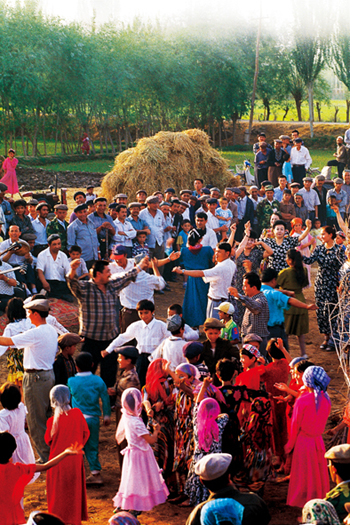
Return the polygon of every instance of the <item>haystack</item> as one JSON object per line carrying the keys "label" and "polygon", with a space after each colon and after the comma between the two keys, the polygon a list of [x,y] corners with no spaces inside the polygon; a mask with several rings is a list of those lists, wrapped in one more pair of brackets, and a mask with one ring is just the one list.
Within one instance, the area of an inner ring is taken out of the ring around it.
{"label": "haystack", "polygon": [[[159,132],[153,137],[141,139],[135,148],[131,148],[123,152],[116,157],[113,169],[103,178],[102,185],[103,195],[110,201],[116,193],[125,192],[130,200],[134,199],[137,190],[143,188],[150,194],[157,190],[163,190],[167,187],[173,187],[177,193],[182,189],[193,187],[193,180],[198,177],[203,179],[207,183],[223,188],[232,180],[232,175],[228,170],[228,164],[215,149],[210,146],[207,134],[197,129],[193,129],[182,132]],[[240,184],[238,177],[236,186]]]}

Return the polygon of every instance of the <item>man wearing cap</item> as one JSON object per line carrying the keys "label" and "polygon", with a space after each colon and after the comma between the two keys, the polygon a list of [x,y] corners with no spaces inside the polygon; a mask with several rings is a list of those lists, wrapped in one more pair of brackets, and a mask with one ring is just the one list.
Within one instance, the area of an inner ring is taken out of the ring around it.
{"label": "man wearing cap", "polygon": [[13,204],[14,209],[15,213],[12,219],[8,225],[15,225],[19,227],[21,234],[30,233],[35,233],[33,228],[31,219],[25,214],[26,210],[27,202],[23,199],[17,199]]}
{"label": "man wearing cap", "polygon": [[95,228],[98,238],[100,247],[100,251],[102,259],[108,258],[108,251],[109,243],[112,238],[116,233],[116,229],[113,221],[111,217],[105,213],[107,206],[107,200],[103,197],[99,197],[94,200],[96,207],[96,211],[92,213],[88,216]]}
{"label": "man wearing cap", "polygon": [[112,238],[110,245],[110,249],[113,250],[116,245],[121,245],[125,247],[129,258],[132,254],[132,248],[133,244],[132,239],[136,238],[136,231],[130,222],[126,220],[127,216],[127,206],[123,204],[118,204],[116,209],[117,217],[114,221],[114,225],[116,230],[115,234]]}
{"label": "man wearing cap", "polygon": [[289,231],[291,230],[291,220],[296,216],[294,204],[292,203],[291,202],[291,190],[287,188],[283,190],[283,196],[281,201],[280,204],[280,213]]}
{"label": "man wearing cap", "polygon": [[201,277],[205,283],[209,283],[208,299],[206,317],[219,319],[217,308],[222,302],[227,301],[228,297],[227,283],[231,283],[236,270],[236,265],[231,259],[231,245],[226,242],[221,242],[215,249],[215,257],[216,265],[212,268],[204,270],[187,270],[177,267],[172,270],[176,273],[186,275],[193,277]]}
{"label": "man wearing cap", "polygon": [[[311,186],[313,182],[313,177],[304,177],[303,180],[304,187],[298,192],[302,194],[304,201],[304,203],[308,211],[308,218],[312,221],[314,221],[315,217],[318,217],[318,206],[320,205],[320,201],[318,195],[315,190],[312,189]],[[341,182],[342,184],[342,179]]]}
{"label": "man wearing cap", "polygon": [[336,204],[338,206],[340,214],[343,219],[345,218],[346,209],[348,202],[348,196],[346,192],[342,189],[343,181],[341,178],[336,178],[334,181],[334,189],[328,191],[327,194],[327,201],[328,203],[328,198],[330,193],[335,194],[337,199]]}
{"label": "man wearing cap", "polygon": [[[84,192],[79,190],[80,191],[75,192],[73,198],[76,204],[76,206],[87,203],[86,202],[86,196]],[[70,217],[69,224],[71,224],[77,217],[75,211],[73,211]]]}
{"label": "man wearing cap", "polygon": [[6,193],[8,189],[7,185],[1,182],[0,183],[0,202],[2,213],[0,210],[0,220],[2,220],[2,214],[4,217],[4,223],[5,223],[2,227],[3,233],[7,233],[6,232],[11,221],[13,217],[13,211],[10,202],[5,199],[5,193]]}
{"label": "man wearing cap", "polygon": [[119,205],[120,204],[127,205],[127,195],[124,193],[118,193],[114,198],[115,202]]}
{"label": "man wearing cap", "polygon": [[[121,320],[120,323],[120,329],[121,333],[125,332],[128,326],[132,323],[139,320],[138,313],[136,307],[139,302],[144,299],[154,302],[154,290],[163,290],[166,284],[160,273],[156,262],[154,258],[152,261],[153,276],[142,269],[137,276],[135,282],[132,282],[120,292],[120,302],[123,308],[120,313]],[[112,280],[126,274],[135,267],[135,263],[134,259],[128,259],[128,255],[124,246],[118,245],[114,249],[111,259],[115,261],[109,265],[111,272]],[[148,265],[145,266],[147,270]]]}
{"label": "man wearing cap", "polygon": [[35,233],[37,237],[35,241],[35,245],[33,253],[36,256],[48,246],[46,229],[50,221],[49,221],[47,217],[49,212],[49,208],[46,202],[41,202],[37,205],[36,209],[39,213],[37,219],[32,221],[32,225]]}
{"label": "man wearing cap", "polygon": [[287,180],[286,176],[281,174],[278,178],[278,185],[274,190],[274,198],[280,202],[281,202],[283,195],[284,190],[287,188]]}
{"label": "man wearing cap", "polygon": [[164,201],[169,203],[170,207],[171,205],[172,200],[175,196],[175,192],[176,193],[174,188],[167,188],[164,192]]}
{"label": "man wearing cap", "polygon": [[240,193],[240,198],[238,212],[238,216],[239,222],[237,226],[236,237],[237,242],[238,240],[240,243],[244,236],[244,231],[246,223],[249,221],[252,226],[254,219],[254,206],[252,202],[248,197],[248,190],[243,186],[239,187]]}
{"label": "man wearing cap", "polygon": [[136,198],[137,202],[141,204],[145,204],[146,199],[147,197],[147,193],[146,191],[141,189],[136,192]]}
{"label": "man wearing cap", "polygon": [[36,211],[36,207],[39,203],[39,201],[35,199],[30,199],[27,203],[28,213],[29,211],[28,216],[30,219],[32,221],[36,219],[38,215],[38,212]]}
{"label": "man wearing cap", "polygon": [[338,445],[331,448],[326,452],[324,457],[328,460],[328,466],[330,475],[332,482],[336,483],[336,487],[326,494],[324,499],[333,505],[338,515],[340,522],[342,522],[348,513],[345,508],[345,504],[350,503],[350,445],[346,443],[344,444]]}
{"label": "man wearing cap", "polygon": [[180,191],[180,196],[182,200],[189,204],[189,200],[191,196],[192,193],[191,190],[187,189],[184,189]]}
{"label": "man wearing cap", "polygon": [[49,247],[46,249],[39,253],[37,260],[37,269],[38,277],[44,289],[48,292],[48,296],[64,300],[69,302],[73,302],[73,297],[70,292],[67,285],[65,276],[70,270],[70,266],[66,254],[61,251],[61,240],[59,234],[53,234],[49,236],[48,241]]}
{"label": "man wearing cap", "polygon": [[269,156],[271,149],[267,148],[267,142],[261,142],[260,147],[255,156],[254,163],[257,175],[257,182],[259,187],[261,186],[261,182],[268,178],[268,162]]}
{"label": "man wearing cap", "polygon": [[88,216],[88,208],[86,204],[79,204],[74,210],[77,218],[68,226],[67,233],[67,246],[68,250],[74,245],[79,245],[82,251],[81,256],[84,260],[89,271],[95,261],[100,257],[100,251],[98,239],[95,227]]}
{"label": "man wearing cap", "polygon": [[58,345],[61,351],[56,357],[53,367],[55,376],[55,384],[67,385],[69,377],[73,377],[77,372],[75,362],[72,356],[74,355],[77,349],[76,346],[82,342],[82,340],[78,334],[68,332],[68,333],[63,334],[58,337]]}
{"label": "man wearing cap", "polygon": [[195,215],[197,215],[197,213],[203,212],[207,214],[209,210],[208,201],[211,198],[206,195],[202,195],[198,200],[198,204],[200,204],[200,207],[197,208],[195,212]]}
{"label": "man wearing cap", "polygon": [[290,160],[292,168],[293,178],[294,182],[302,183],[303,179],[305,176],[306,172],[312,164],[312,159],[307,148],[302,145],[302,139],[298,138],[294,140],[295,147],[292,148],[290,155]]}
{"label": "man wearing cap", "polygon": [[146,220],[140,218],[139,216],[141,209],[141,204],[138,202],[133,202],[129,204],[129,208],[130,214],[126,219],[126,221],[130,222],[130,223],[135,230],[136,232],[140,230],[144,231],[149,236],[151,232]]}
{"label": "man wearing cap", "polygon": [[35,327],[18,335],[11,337],[0,337],[0,345],[8,347],[24,348],[23,357],[24,376],[23,381],[23,388],[24,402],[28,411],[27,420],[30,435],[40,459],[40,463],[48,462],[50,448],[45,442],[46,423],[51,411],[49,393],[55,382],[53,365],[57,351],[57,334],[55,329],[45,322],[49,312],[49,301],[42,299],[37,299],[27,303],[23,306],[28,312],[28,317]]}
{"label": "man wearing cap", "polygon": [[337,151],[332,155],[336,158],[333,160],[328,161],[327,166],[337,166],[338,176],[340,179],[342,176],[343,171],[347,163],[347,150],[344,144],[343,138],[342,136],[338,136],[336,140],[337,146]]}
{"label": "man wearing cap", "polygon": [[258,495],[251,492],[240,492],[231,480],[231,472],[234,476],[239,469],[239,465],[236,465],[230,454],[218,453],[206,454],[195,466],[195,472],[199,477],[202,484],[209,490],[210,494],[209,498],[195,507],[186,521],[186,525],[200,525],[203,523],[201,519],[201,513],[204,506],[208,501],[212,501],[218,499],[232,499],[244,507],[241,525],[267,525],[271,518],[266,503]]}
{"label": "man wearing cap", "polygon": [[302,220],[305,225],[305,222],[308,218],[308,211],[304,203],[303,196],[303,194],[298,191],[298,192],[294,194],[294,200],[295,216],[302,219]]}
{"label": "man wearing cap", "polygon": [[140,212],[139,217],[146,222],[151,232],[147,238],[147,243],[150,249],[151,258],[155,257],[160,260],[164,255],[164,244],[163,246],[164,237],[165,221],[163,213],[159,209],[159,198],[154,196],[146,198],[147,208]]}
{"label": "man wearing cap", "polygon": [[284,163],[289,160],[290,156],[287,152],[282,149],[282,139],[274,139],[274,148],[270,151],[268,159],[268,179],[275,188],[278,182],[278,178],[282,175],[282,168]]}
{"label": "man wearing cap", "polygon": [[265,229],[270,227],[270,219],[272,214],[276,211],[278,212],[280,209],[280,204],[274,197],[274,189],[272,185],[265,186],[266,198],[261,201],[257,206],[257,213],[258,223],[261,229]]}
{"label": "man wearing cap", "polygon": [[210,190],[210,197],[216,199],[217,201],[220,197],[221,193],[219,189],[220,188],[214,187],[213,186]]}
{"label": "man wearing cap", "polygon": [[313,188],[316,192],[319,198],[320,204],[318,207],[318,218],[321,222],[322,226],[326,225],[327,209],[327,191],[324,186],[325,182],[325,176],[320,174],[315,177],[315,184]]}
{"label": "man wearing cap", "polygon": [[67,253],[67,230],[69,225],[67,221],[65,220],[67,215],[68,210],[68,206],[64,204],[58,204],[54,206],[55,218],[47,225],[46,232],[48,237],[53,234],[58,234],[61,240],[61,248],[63,252]]}

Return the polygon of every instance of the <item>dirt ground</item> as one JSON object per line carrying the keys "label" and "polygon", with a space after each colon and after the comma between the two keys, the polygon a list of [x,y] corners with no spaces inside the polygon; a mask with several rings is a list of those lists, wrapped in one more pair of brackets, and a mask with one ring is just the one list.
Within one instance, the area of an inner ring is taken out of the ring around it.
{"label": "dirt ground", "polygon": [[[120,479],[120,473],[116,457],[115,438],[115,421],[113,416],[111,427],[101,427],[100,440],[100,456],[105,484],[100,488],[88,488],[88,507],[90,524],[106,525],[113,512],[112,499],[117,491]],[[316,364],[323,366],[332,379],[329,390],[332,401],[332,416],[338,414],[346,402],[347,390],[338,362],[336,354],[323,352],[319,349],[322,339],[318,332],[315,312],[310,312],[310,331],[307,337],[307,352],[311,360]],[[267,503],[272,517],[271,525],[279,525],[283,524],[296,525],[298,516],[301,514],[299,509],[285,506],[288,483],[278,484],[271,481],[266,484],[264,499]],[[141,514],[140,521],[142,525],[156,524],[161,525],[183,525],[191,510],[166,503],[157,507],[153,511]],[[34,510],[46,510],[45,475],[43,473],[34,484],[28,486],[25,492],[24,505],[26,517]],[[171,303],[177,302],[182,303],[183,295],[183,289],[180,282],[171,284],[172,291],[156,297],[156,314],[158,318],[165,320],[167,306]],[[6,357],[2,356],[0,360],[0,382],[5,381],[7,376]],[[290,341],[290,350],[293,357],[299,355],[296,338],[292,337]],[[313,289],[308,289],[305,294],[309,303],[314,301]],[[312,273],[314,278],[317,269],[313,268]],[[329,419],[328,427],[334,426]],[[66,497],[72,497],[68,493]]]}

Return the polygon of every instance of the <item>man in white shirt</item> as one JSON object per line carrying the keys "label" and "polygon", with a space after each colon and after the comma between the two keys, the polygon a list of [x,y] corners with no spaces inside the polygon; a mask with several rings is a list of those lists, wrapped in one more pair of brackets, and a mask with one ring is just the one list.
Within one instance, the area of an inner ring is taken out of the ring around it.
{"label": "man in white shirt", "polygon": [[187,275],[193,277],[199,277],[203,278],[204,282],[209,283],[208,301],[206,314],[207,318],[214,318],[219,319],[219,316],[217,307],[223,302],[228,301],[228,285],[229,287],[236,269],[236,265],[231,259],[231,244],[222,241],[215,249],[215,254],[216,266],[210,269],[202,270],[186,270],[176,267],[173,271],[179,274]]}
{"label": "man in white shirt", "polygon": [[132,248],[133,244],[132,239],[136,238],[136,231],[133,227],[130,222],[126,220],[127,216],[127,206],[123,204],[119,204],[116,208],[117,217],[114,221],[115,229],[115,234],[112,239],[110,247],[111,247],[112,251],[116,245],[122,245],[126,248],[129,258],[132,254]]}
{"label": "man in white shirt", "polygon": [[61,250],[61,240],[59,234],[53,234],[49,236],[48,241],[49,247],[40,253],[39,254],[37,260],[37,270],[38,276],[43,288],[48,292],[49,296],[70,302],[74,301],[73,295],[70,292],[67,285],[65,276],[70,272],[70,264],[66,255]]}
{"label": "man in white shirt", "polygon": [[210,246],[214,251],[218,241],[215,233],[212,229],[207,226],[208,215],[204,211],[196,214],[195,218],[195,222],[197,230],[201,230],[198,232],[201,233],[200,231],[205,232],[202,238],[201,242],[202,246]]}
{"label": "man in white shirt", "polygon": [[308,218],[312,221],[314,221],[315,217],[318,217],[318,206],[320,206],[320,201],[319,197],[317,193],[314,189],[311,189],[311,185],[313,182],[313,177],[304,177],[303,180],[304,187],[298,191],[302,195],[304,200],[304,204],[308,211]]}
{"label": "man in white shirt", "polygon": [[306,172],[312,163],[312,159],[307,148],[302,145],[302,139],[298,138],[294,141],[295,147],[292,148],[290,155],[290,161],[292,168],[293,177],[293,181],[299,183],[301,186],[302,181],[305,176]]}
{"label": "man in white shirt", "polygon": [[[152,267],[154,275],[151,275],[144,270],[140,271],[136,278],[135,282],[131,282],[128,286],[121,291],[119,296],[122,307],[121,313],[120,330],[122,333],[126,331],[127,327],[134,322],[139,321],[138,313],[136,308],[138,303],[144,299],[154,302],[154,290],[162,290],[166,285],[165,281],[160,274],[155,258],[152,262]],[[117,278],[133,269],[135,265],[134,259],[128,259],[125,251],[125,247],[117,245],[111,258],[115,261],[109,265],[111,272],[111,280]]]}
{"label": "man in white shirt", "polygon": [[117,349],[126,343],[136,339],[139,356],[136,364],[136,368],[140,381],[141,387],[145,385],[146,375],[149,364],[149,356],[158,346],[163,340],[170,336],[170,332],[168,331],[165,323],[154,318],[154,313],[155,307],[153,302],[146,300],[142,300],[137,305],[137,309],[140,320],[129,325],[125,332],[116,337],[104,351],[100,352],[103,358]]}
{"label": "man in white shirt", "polygon": [[23,359],[24,374],[23,383],[24,402],[28,411],[27,420],[30,435],[33,441],[41,463],[47,462],[49,457],[50,449],[45,442],[46,423],[51,411],[49,393],[55,382],[53,365],[57,351],[57,334],[54,328],[46,323],[46,318],[49,313],[49,301],[41,299],[37,299],[25,304],[24,308],[28,310],[28,316],[32,324],[36,327],[13,337],[0,337],[0,345],[9,347],[24,348]]}
{"label": "man in white shirt", "polygon": [[155,196],[151,196],[146,199],[147,208],[142,210],[139,215],[139,218],[145,220],[151,231],[147,238],[147,244],[150,249],[150,254],[151,258],[155,257],[159,259],[164,256],[164,248],[163,244],[164,236],[165,221],[163,213],[159,209],[159,199]]}

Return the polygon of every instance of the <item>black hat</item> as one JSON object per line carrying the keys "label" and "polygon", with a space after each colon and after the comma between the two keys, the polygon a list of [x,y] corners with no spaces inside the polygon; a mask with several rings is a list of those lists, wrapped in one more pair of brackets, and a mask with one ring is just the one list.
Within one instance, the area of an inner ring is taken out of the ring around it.
{"label": "black hat", "polygon": [[82,195],[85,199],[86,196],[84,192],[82,191],[78,191],[74,193],[73,197],[74,201],[78,195]]}
{"label": "black hat", "polygon": [[115,349],[116,353],[118,353],[129,359],[134,359],[138,358],[139,354],[139,353],[136,347],[129,345],[131,346],[125,346]]}
{"label": "black hat", "polygon": [[88,207],[86,203],[82,203],[84,204],[81,204],[75,207],[74,210],[75,213],[80,212],[86,209],[88,209]]}

